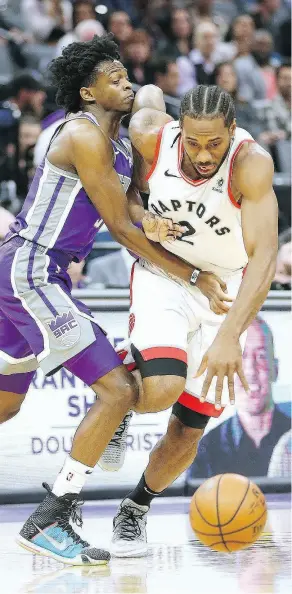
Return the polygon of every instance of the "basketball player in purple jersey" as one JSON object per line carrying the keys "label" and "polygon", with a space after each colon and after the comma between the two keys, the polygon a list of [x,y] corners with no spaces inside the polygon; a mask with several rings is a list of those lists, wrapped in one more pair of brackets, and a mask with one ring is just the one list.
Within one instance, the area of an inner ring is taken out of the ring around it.
{"label": "basketball player in purple jersey", "polygon": [[[159,245],[149,242],[139,226],[134,226],[131,219],[143,218],[144,211],[131,184],[133,170],[131,150],[125,141],[119,139],[118,132],[121,118],[132,110],[133,94],[125,69],[120,62],[117,47],[109,35],[86,43],[73,43],[51,64],[59,103],[69,115],[55,132],[44,160],[38,168],[22,209],[0,249],[1,280],[0,301],[0,423],[17,414],[38,365],[47,376],[63,366],[93,388],[99,397],[77,430],[71,452],[51,489],[44,483],[48,495],[24,525],[17,542],[32,552],[44,554],[68,564],[99,564],[109,562],[109,553],[92,547],[77,534],[69,523],[70,519],[81,525],[79,494],[86,480],[127,411],[134,408],[139,394],[135,381],[123,365],[89,310],[71,296],[71,285],[67,270],[71,260],[80,261],[90,252],[98,226],[104,221],[115,239],[135,253],[161,267],[166,272],[191,282],[194,267],[182,261]],[[202,273],[197,284],[205,295],[216,294],[226,299],[219,282]],[[179,226],[166,227],[165,236],[179,236]],[[160,229],[159,238],[163,238],[163,224],[154,221],[154,231]]]}

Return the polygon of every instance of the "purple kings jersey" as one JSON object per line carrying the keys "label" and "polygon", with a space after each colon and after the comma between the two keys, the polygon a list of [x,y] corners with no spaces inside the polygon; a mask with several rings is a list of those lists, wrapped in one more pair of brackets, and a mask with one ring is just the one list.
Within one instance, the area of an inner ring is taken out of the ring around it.
{"label": "purple kings jersey", "polygon": [[[12,234],[17,234],[23,238],[36,243],[48,250],[53,249],[64,253],[71,258],[80,261],[86,257],[91,250],[97,232],[103,222],[98,212],[85,192],[77,175],[54,166],[45,158],[37,169],[22,209],[15,221],[10,227]],[[114,166],[126,194],[131,182],[133,168],[132,151],[128,141],[120,139],[116,141],[111,139],[114,153]],[[100,125],[91,113],[85,112],[68,117],[67,121],[74,119],[88,119],[96,125]],[[60,131],[66,122],[63,122],[53,135],[53,140]]]}

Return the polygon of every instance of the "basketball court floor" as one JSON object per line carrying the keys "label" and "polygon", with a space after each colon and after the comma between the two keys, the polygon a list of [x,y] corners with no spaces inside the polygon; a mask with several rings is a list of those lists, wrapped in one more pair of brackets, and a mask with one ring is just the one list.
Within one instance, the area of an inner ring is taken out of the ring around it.
{"label": "basketball court floor", "polygon": [[[191,531],[188,520],[189,498],[166,498],[154,502],[148,522],[149,555],[145,559],[113,559],[108,566],[88,568],[69,567],[41,556],[35,556],[16,546],[14,539],[22,524],[35,506],[26,505],[0,506],[0,594],[139,594],[287,594],[291,591],[291,528],[290,495],[276,495],[268,497],[269,519],[261,539],[249,549],[233,554],[216,553],[200,544]],[[84,507],[83,515],[84,521],[83,536],[97,546],[109,546],[112,519],[118,502],[89,502]]]}

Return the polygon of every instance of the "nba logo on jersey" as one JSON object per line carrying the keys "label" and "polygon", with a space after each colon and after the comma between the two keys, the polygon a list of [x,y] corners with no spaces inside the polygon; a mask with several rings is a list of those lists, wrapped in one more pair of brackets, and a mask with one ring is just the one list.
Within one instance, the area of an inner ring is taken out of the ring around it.
{"label": "nba logo on jersey", "polygon": [[74,345],[80,338],[80,328],[79,324],[74,316],[73,312],[70,309],[69,312],[61,315],[57,315],[54,319],[48,322],[48,326],[53,333],[56,339],[61,342],[64,347],[70,347]]}

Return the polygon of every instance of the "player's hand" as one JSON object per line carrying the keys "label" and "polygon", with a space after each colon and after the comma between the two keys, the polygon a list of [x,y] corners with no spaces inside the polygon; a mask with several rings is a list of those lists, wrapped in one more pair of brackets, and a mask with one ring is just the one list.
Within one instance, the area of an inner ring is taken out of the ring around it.
{"label": "player's hand", "polygon": [[184,233],[185,229],[179,225],[174,223],[171,219],[164,218],[153,214],[148,211],[144,216],[142,220],[143,229],[146,236],[150,240],[154,242],[174,241],[176,239],[181,237]]}
{"label": "player's hand", "polygon": [[196,287],[198,287],[203,294],[203,295],[207,297],[209,301],[210,308],[214,313],[218,315],[222,315],[228,313],[229,307],[225,302],[233,302],[233,298],[229,297],[227,293],[227,287],[226,283],[219,278],[216,274],[209,272],[202,271],[199,275],[196,283]]}
{"label": "player's hand", "polygon": [[238,375],[244,389],[248,392],[249,386],[243,371],[242,358],[242,352],[239,340],[233,339],[229,337],[222,337],[218,335],[204,356],[197,372],[196,377],[201,376],[207,369],[207,372],[200,397],[200,402],[205,402],[213,378],[217,377],[215,400],[215,408],[218,410],[222,409],[221,402],[223,387],[223,382],[225,375],[228,379],[228,386],[230,403],[235,404],[234,373]]}

